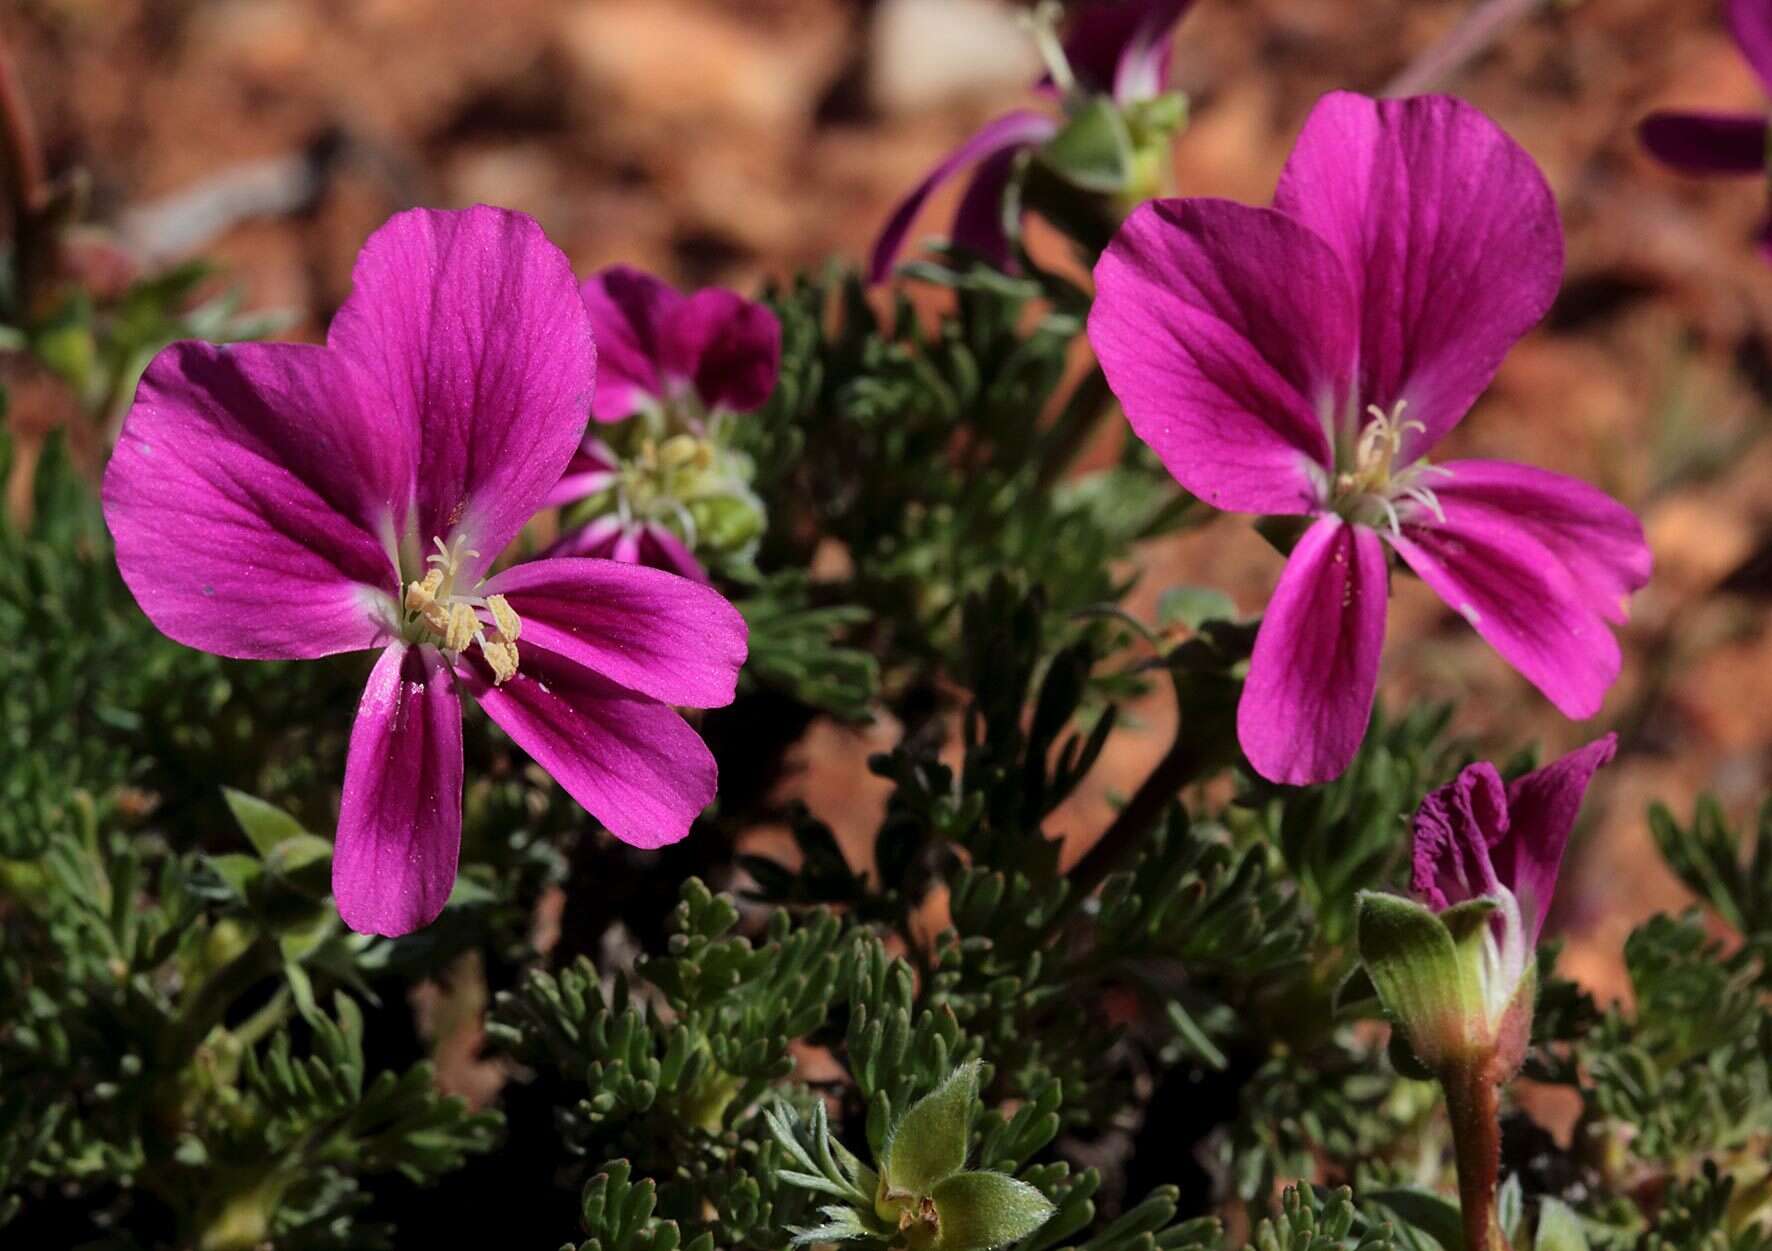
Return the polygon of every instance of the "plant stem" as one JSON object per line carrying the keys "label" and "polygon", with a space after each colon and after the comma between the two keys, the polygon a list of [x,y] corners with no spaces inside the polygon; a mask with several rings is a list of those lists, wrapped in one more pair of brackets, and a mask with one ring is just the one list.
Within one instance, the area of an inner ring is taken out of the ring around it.
{"label": "plant stem", "polygon": [[1490,1063],[1479,1062],[1456,1066],[1441,1076],[1441,1084],[1445,1093],[1452,1128],[1466,1251],[1510,1251],[1500,1227],[1496,1207],[1500,1168],[1500,1088]]}
{"label": "plant stem", "polygon": [[1413,61],[1384,87],[1380,94],[1387,97],[1403,97],[1418,94],[1438,87],[1484,51],[1509,27],[1543,5],[1546,0],[1483,0],[1439,42]]}
{"label": "plant stem", "polygon": [[1065,876],[1071,888],[1066,910],[1088,896],[1129,854],[1160,818],[1176,794],[1196,778],[1207,762],[1206,755],[1198,749],[1195,737],[1186,733],[1186,726],[1178,726],[1174,743],[1096,842]]}

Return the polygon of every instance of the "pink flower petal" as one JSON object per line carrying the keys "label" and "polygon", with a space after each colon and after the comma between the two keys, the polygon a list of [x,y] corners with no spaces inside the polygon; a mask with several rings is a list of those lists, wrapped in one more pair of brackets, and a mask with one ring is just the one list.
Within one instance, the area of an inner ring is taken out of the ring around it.
{"label": "pink flower petal", "polygon": [[1151,99],[1167,90],[1174,29],[1191,6],[1192,0],[1095,0],[1078,6],[1062,44],[1067,61],[1083,88],[1102,93],[1110,92],[1121,105]]}
{"label": "pink flower petal", "polygon": [[1491,848],[1503,839],[1510,826],[1506,787],[1494,766],[1487,761],[1467,765],[1451,782],[1426,795],[1412,822],[1412,890],[1436,912],[1484,895],[1494,896],[1502,882],[1492,861]]}
{"label": "pink flower petal", "polygon": [[665,324],[660,346],[660,365],[667,378],[688,382],[706,407],[747,413],[763,404],[773,391],[780,371],[781,328],[771,309],[726,290],[711,288],[696,292],[675,308]]}
{"label": "pink flower petal", "polygon": [[559,480],[544,499],[543,507],[569,505],[607,489],[618,480],[619,459],[607,443],[594,435],[587,435],[573,455]]}
{"label": "pink flower petal", "polygon": [[1531,534],[1557,557],[1590,608],[1615,625],[1626,620],[1629,595],[1649,582],[1653,562],[1640,521],[1628,508],[1581,480],[1508,461],[1451,461],[1442,466],[1450,474],[1426,480],[1441,500],[1454,502],[1463,513],[1486,509],[1492,520],[1510,522]]}
{"label": "pink flower petal", "polygon": [[413,210],[396,215],[369,238],[356,261],[352,293],[332,324],[328,344],[380,381],[388,408],[380,418],[415,432],[419,448],[416,531],[402,531],[427,551],[431,539],[461,534],[482,556],[465,568],[469,576],[484,570],[525,523],[559,479],[588,421],[596,365],[590,322],[566,258],[526,215],[482,206],[459,212]]}
{"label": "pink flower petal", "polygon": [[1763,0],[1728,0],[1725,17],[1732,33],[1745,58],[1768,90],[1772,92],[1772,5]]}
{"label": "pink flower petal", "polygon": [[1640,123],[1638,133],[1641,142],[1655,157],[1672,168],[1691,174],[1754,174],[1766,169],[1768,120],[1758,116],[1701,112],[1668,111],[1651,114]]}
{"label": "pink flower petal", "polygon": [[659,369],[663,328],[684,302],[684,296],[660,279],[630,266],[615,266],[602,270],[582,284],[581,297],[590,317],[598,352],[599,375],[592,411],[599,423],[622,420],[663,395],[664,388]]}
{"label": "pink flower petal", "polygon": [[1359,295],[1360,406],[1374,404],[1387,411],[1406,400],[1405,419],[1423,423],[1403,444],[1405,462],[1423,454],[1463,417],[1493,376],[1508,348],[1543,317],[1557,293],[1563,266],[1563,243],[1553,195],[1531,157],[1479,110],[1447,96],[1378,101],[1339,91],[1325,96],[1310,114],[1276,189],[1274,206],[1316,232],[1340,254]]}
{"label": "pink flower petal", "polygon": [[941,161],[930,173],[898,206],[879,235],[870,258],[868,281],[878,283],[888,278],[918,213],[932,193],[943,183],[965,168],[1000,153],[1040,145],[1057,134],[1058,124],[1043,113],[1023,110],[1010,113],[989,123]]}
{"label": "pink flower petal", "polygon": [[1388,572],[1383,545],[1373,531],[1329,515],[1315,522],[1295,547],[1260,626],[1238,712],[1238,738],[1253,768],[1270,781],[1299,785],[1332,780],[1346,769],[1365,735],[1374,702],[1387,610]]}
{"label": "pink flower petal", "polygon": [[350,741],[333,864],[333,889],[341,917],[355,931],[396,936],[427,926],[441,912],[455,881],[461,830],[463,767],[461,711],[451,672],[436,649],[397,644],[384,650],[366,685]]}
{"label": "pink flower petal", "polygon": [[1088,337],[1135,433],[1151,446],[1181,484],[1216,508],[1271,514],[1304,514],[1320,504],[1330,452],[1325,425],[1344,406],[1355,368],[1357,316],[1352,290],[1338,257],[1309,231],[1276,212],[1208,198],[1147,202],[1128,218],[1095,269],[1097,296],[1088,321]]}
{"label": "pink flower petal", "polygon": [[1017,210],[1006,202],[1008,187],[1022,148],[1011,148],[996,153],[978,163],[957,208],[951,230],[951,242],[970,251],[1005,273],[1019,270],[1011,240],[1008,213]]}
{"label": "pink flower petal", "polygon": [[479,668],[463,668],[461,675],[488,714],[577,801],[623,842],[652,849],[681,840],[716,793],[717,771],[713,757],[695,731],[667,705],[623,687],[563,657],[533,648],[523,652],[518,675],[496,688]]}
{"label": "pink flower petal", "polygon": [[1621,666],[1620,649],[1609,628],[1553,552],[1538,540],[1530,526],[1490,508],[1475,507],[1441,496],[1446,522],[1417,521],[1404,524],[1401,536],[1386,536],[1415,572],[1566,716],[1582,720],[1595,714]]}
{"label": "pink flower petal", "polygon": [[191,342],[171,345],[156,356],[145,373],[105,476],[102,499],[122,575],[146,615],[170,638],[204,651],[240,658],[308,658],[370,647],[383,640],[399,581],[382,535],[411,494],[413,449],[402,427],[389,428],[362,393],[372,389],[343,362],[316,346],[247,343],[226,348]]}
{"label": "pink flower petal", "polygon": [[1508,786],[1509,835],[1491,850],[1497,875],[1518,898],[1529,944],[1536,945],[1548,915],[1567,843],[1594,772],[1612,760],[1616,752],[1616,735],[1609,734],[1551,764],[1523,776]]}
{"label": "pink flower petal", "polygon": [[519,650],[532,645],[566,657],[636,692],[677,705],[707,708],[726,705],[733,699],[737,674],[746,657],[748,630],[740,613],[714,589],[658,569],[606,560],[567,558],[531,561],[504,569],[486,584],[485,593],[505,595],[523,622]]}

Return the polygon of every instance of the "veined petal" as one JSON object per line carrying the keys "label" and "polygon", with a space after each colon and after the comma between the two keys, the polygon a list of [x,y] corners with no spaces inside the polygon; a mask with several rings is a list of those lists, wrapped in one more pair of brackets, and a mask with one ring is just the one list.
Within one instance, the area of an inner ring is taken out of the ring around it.
{"label": "veined petal", "polygon": [[748,412],[764,404],[774,389],[780,371],[781,329],[775,314],[765,306],[723,289],[705,289],[686,298],[671,313],[663,325],[660,361],[666,379],[687,382],[708,409],[722,408],[736,412]]}
{"label": "veined petal", "polygon": [[443,910],[456,876],[461,831],[463,764],[461,712],[453,676],[438,650],[401,644],[388,646],[372,671],[360,704],[350,741],[333,864],[333,890],[342,919],[358,932],[397,936],[426,926]]}
{"label": "veined petal", "polygon": [[1536,943],[1547,918],[1567,842],[1593,774],[1616,755],[1616,735],[1608,734],[1557,761],[1512,781],[1507,791],[1511,822],[1507,836],[1491,850],[1497,876],[1513,890],[1519,902],[1529,945]]}
{"label": "veined petal", "polygon": [[1253,768],[1268,780],[1296,785],[1327,781],[1341,774],[1355,755],[1371,719],[1387,612],[1388,572],[1383,545],[1374,532],[1330,515],[1315,522],[1295,547],[1259,628],[1238,713],[1238,738]]}
{"label": "veined petal", "polygon": [[1759,116],[1696,111],[1664,111],[1651,114],[1639,124],[1638,136],[1650,153],[1672,168],[1691,174],[1750,174],[1762,171],[1767,163],[1768,119]]}
{"label": "veined petal", "polygon": [[1310,232],[1277,212],[1211,199],[1176,199],[1143,204],[1124,224],[1095,267],[1097,294],[1088,322],[1089,340],[1136,434],[1151,446],[1181,484],[1216,508],[1271,514],[1304,514],[1322,502],[1330,458],[1327,425],[1346,403],[1355,368],[1358,319],[1352,291],[1337,255]]}
{"label": "veined petal", "polygon": [[528,520],[560,477],[587,423],[596,366],[589,319],[566,258],[526,215],[482,206],[459,212],[412,210],[393,217],[364,244],[354,271],[352,294],[333,321],[328,343],[378,379],[388,408],[382,419],[411,430],[419,448],[416,534],[405,534],[427,551],[431,539],[462,535],[481,556],[462,568],[469,577],[485,569]]}
{"label": "veined petal", "polygon": [[869,263],[869,282],[882,282],[888,277],[918,213],[931,194],[944,182],[966,167],[1003,152],[1040,145],[1057,134],[1058,124],[1045,114],[1029,110],[1020,110],[993,120],[941,161],[930,173],[897,207],[876,241]]}
{"label": "veined petal", "polygon": [[623,522],[618,516],[609,515],[596,518],[579,528],[564,535],[540,555],[541,559],[585,557],[613,560],[663,570],[706,585],[711,581],[708,573],[685,544],[664,524],[656,522]]}
{"label": "veined petal", "polygon": [[524,652],[518,674],[495,687],[478,667],[463,667],[462,676],[487,713],[581,805],[622,841],[641,848],[656,848],[685,838],[696,816],[715,797],[717,778],[716,762],[696,732],[669,706],[617,684],[565,658],[534,648]]}
{"label": "veined petal", "polygon": [[588,312],[598,352],[598,379],[591,412],[600,423],[624,419],[664,393],[660,369],[663,329],[684,302],[684,296],[662,280],[630,266],[613,266],[594,275],[581,286],[581,297]]}
{"label": "veined petal", "polygon": [[654,568],[608,560],[563,558],[531,561],[501,571],[485,585],[485,594],[503,594],[522,621],[521,645],[532,645],[566,657],[634,691],[678,706],[721,707],[733,699],[737,673],[747,654],[748,629],[740,613],[713,588]]}
{"label": "veined petal", "polygon": [[1768,5],[1765,0],[1728,0],[1725,16],[1731,31],[1744,56],[1768,91],[1772,91],[1772,5]]}
{"label": "veined petal", "polygon": [[1541,469],[1507,462],[1470,460],[1444,463],[1445,476],[1434,476],[1430,487],[1441,501],[1453,501],[1465,512],[1484,510],[1493,518],[1527,530],[1559,559],[1590,608],[1615,625],[1626,620],[1629,595],[1647,584],[1652,570],[1652,556],[1640,521],[1627,507],[1583,481]]}
{"label": "veined petal", "polygon": [[1415,572],[1567,717],[1580,720],[1595,715],[1621,666],[1620,649],[1610,629],[1558,559],[1525,524],[1489,508],[1475,508],[1440,497],[1446,521],[1409,521],[1389,540]]}
{"label": "veined petal", "polygon": [[387,429],[363,405],[366,382],[324,348],[287,344],[245,344],[223,347],[185,341],[160,351],[146,370],[104,478],[103,503],[121,574],[147,616],[170,638],[205,651],[238,658],[308,658],[370,647],[385,639],[398,582],[389,547],[393,513],[410,495],[413,450],[401,428]]}
{"label": "veined petal", "polygon": [[1340,91],[1321,99],[1303,128],[1276,189],[1274,207],[1308,226],[1339,253],[1359,296],[1360,402],[1388,411],[1406,401],[1405,419],[1423,426],[1409,432],[1401,448],[1403,464],[1422,455],[1461,419],[1492,378],[1508,348],[1543,317],[1556,295],[1563,267],[1563,240],[1553,195],[1531,157],[1480,111],[1448,96],[1379,101]]}

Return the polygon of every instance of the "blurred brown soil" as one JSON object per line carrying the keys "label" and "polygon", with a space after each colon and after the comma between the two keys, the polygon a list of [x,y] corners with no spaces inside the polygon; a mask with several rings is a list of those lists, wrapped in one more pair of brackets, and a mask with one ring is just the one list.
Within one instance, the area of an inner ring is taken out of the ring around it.
{"label": "blurred brown soil", "polygon": [[[532,212],[584,271],[621,259],[691,283],[753,284],[840,253],[860,257],[895,197],[984,118],[1024,100],[1026,48],[983,0],[17,0],[0,17],[41,113],[54,164],[90,170],[98,215],[118,222],[157,199],[205,187],[243,162],[306,153],[325,160],[324,192],[296,211],[240,222],[207,247],[257,307],[292,309],[312,337],[345,294],[356,245],[389,212],[408,203],[496,202]],[[1399,580],[1386,663],[1387,693],[1457,700],[1459,726],[1501,755],[1534,738],[1554,753],[1616,725],[1626,750],[1595,792],[1588,828],[1559,906],[1570,966],[1605,995],[1620,993],[1619,943],[1635,919],[1684,899],[1656,858],[1642,813],[1653,797],[1684,813],[1703,788],[1743,815],[1766,788],[1772,749],[1772,641],[1765,598],[1717,593],[1716,584],[1772,533],[1772,446],[1766,439],[1772,272],[1749,245],[1766,197],[1753,180],[1696,182],[1660,171],[1633,144],[1634,122],[1657,105],[1762,108],[1766,101],[1708,5],[1687,0],[1588,0],[1548,6],[1444,84],[1490,112],[1536,156],[1557,191],[1569,235],[1566,294],[1547,324],[1521,344],[1455,439],[1454,453],[1519,459],[1593,480],[1644,514],[1659,563],[1625,634],[1627,673],[1592,725],[1570,726],[1417,583]],[[1263,202],[1310,103],[1328,88],[1375,90],[1447,32],[1467,9],[1459,0],[1201,0],[1177,41],[1177,75],[1193,97],[1195,122],[1175,151],[1182,191]],[[1138,610],[1175,583],[1224,585],[1250,613],[1261,608],[1280,563],[1238,518],[1142,552]],[[818,727],[804,745],[800,791],[841,831],[868,830],[882,794],[862,765],[893,733]],[[1158,698],[1052,828],[1086,843],[1167,744],[1173,713]],[[951,196],[931,210],[926,231],[941,232]]]}

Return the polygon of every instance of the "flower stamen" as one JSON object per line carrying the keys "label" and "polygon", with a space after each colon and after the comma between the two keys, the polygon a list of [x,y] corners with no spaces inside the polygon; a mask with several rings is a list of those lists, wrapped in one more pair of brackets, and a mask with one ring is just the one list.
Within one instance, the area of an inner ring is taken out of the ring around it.
{"label": "flower stamen", "polygon": [[[434,538],[437,551],[426,558],[429,569],[423,579],[408,582],[403,602],[407,614],[406,631],[409,640],[429,643],[457,656],[476,645],[493,672],[495,685],[504,683],[518,671],[518,654],[516,642],[522,631],[521,619],[503,595],[480,596],[472,593],[458,593],[455,586],[466,560],[479,556],[458,537],[452,545]],[[480,618],[481,609],[491,616],[494,624],[487,626]]]}

